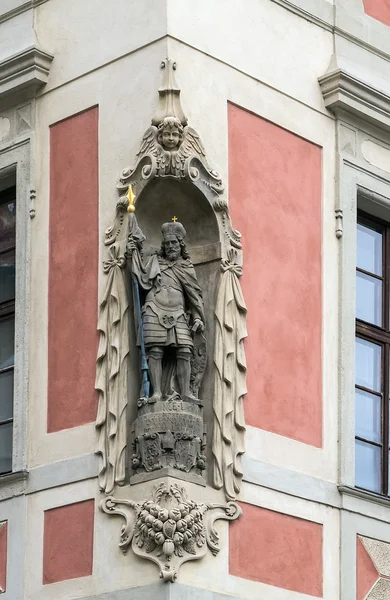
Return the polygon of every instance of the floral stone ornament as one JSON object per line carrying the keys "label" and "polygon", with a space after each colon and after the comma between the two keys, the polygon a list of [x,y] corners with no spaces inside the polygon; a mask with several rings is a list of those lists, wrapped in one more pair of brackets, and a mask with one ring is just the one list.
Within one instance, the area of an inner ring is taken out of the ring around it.
{"label": "floral stone ornament", "polygon": [[229,502],[224,505],[199,503],[188,499],[184,489],[173,483],[169,488],[162,482],[154,490],[149,500],[139,502],[123,499],[116,499],[110,496],[103,500],[100,507],[107,514],[116,514],[125,518],[125,524],[121,531],[119,546],[125,554],[131,545],[134,553],[141,557],[155,562],[160,568],[160,577],[166,582],[175,582],[180,566],[186,561],[200,559],[206,555],[208,546],[214,556],[219,552],[219,536],[213,525],[217,519],[236,520],[243,512],[235,502]]}

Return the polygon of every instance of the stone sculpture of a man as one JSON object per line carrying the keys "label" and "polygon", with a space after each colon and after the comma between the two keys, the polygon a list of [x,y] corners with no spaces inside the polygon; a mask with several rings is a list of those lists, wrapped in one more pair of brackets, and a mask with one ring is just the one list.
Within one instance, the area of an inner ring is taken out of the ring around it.
{"label": "stone sculpture of a man", "polygon": [[[184,240],[187,232],[180,222],[169,222],[162,225],[162,242],[160,252],[154,253],[145,265],[139,254],[133,252],[136,245],[130,234],[128,245],[128,255],[132,253],[132,270],[141,288],[147,293],[142,309],[142,323],[144,343],[148,359],[149,375],[153,394],[148,401],[153,403],[165,398],[175,397],[179,394],[182,400],[199,402],[190,391],[191,361],[194,333],[204,331],[204,309],[201,289],[198,283],[194,267],[189,257]],[[174,381],[177,381],[178,390],[174,390]]]}

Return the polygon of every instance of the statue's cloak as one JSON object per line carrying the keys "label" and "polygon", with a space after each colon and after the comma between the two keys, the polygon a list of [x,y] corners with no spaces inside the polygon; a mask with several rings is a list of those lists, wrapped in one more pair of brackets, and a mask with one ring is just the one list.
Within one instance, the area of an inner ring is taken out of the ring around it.
{"label": "statue's cloak", "polygon": [[176,280],[181,286],[192,314],[193,318],[200,318],[204,324],[205,318],[204,311],[204,307],[201,288],[198,283],[195,270],[192,262],[188,259],[180,259],[176,261],[168,261],[154,253],[144,265],[141,259],[139,252],[135,251],[132,257],[132,272],[137,278],[140,285],[145,291],[149,291],[154,285],[158,288],[162,270],[171,269],[173,275]]}

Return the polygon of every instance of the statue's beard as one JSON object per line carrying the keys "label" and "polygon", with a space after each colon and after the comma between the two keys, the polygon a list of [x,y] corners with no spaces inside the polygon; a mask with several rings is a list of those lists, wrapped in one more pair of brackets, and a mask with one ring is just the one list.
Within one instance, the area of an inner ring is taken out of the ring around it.
{"label": "statue's beard", "polygon": [[177,260],[180,256],[180,252],[178,252],[174,250],[169,250],[165,252],[167,259],[173,261],[173,260]]}

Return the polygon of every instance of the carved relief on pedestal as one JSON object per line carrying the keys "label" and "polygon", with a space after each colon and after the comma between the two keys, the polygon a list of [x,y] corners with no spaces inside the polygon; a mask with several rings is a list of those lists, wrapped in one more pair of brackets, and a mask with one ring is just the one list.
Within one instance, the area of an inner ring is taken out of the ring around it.
{"label": "carved relief on pedestal", "polygon": [[[242,476],[240,458],[244,451],[245,426],[242,403],[246,390],[246,368],[243,341],[246,336],[246,309],[239,282],[242,271],[241,235],[232,227],[221,177],[208,165],[205,149],[199,135],[188,123],[180,103],[180,91],[174,79],[175,62],[168,59],[163,62],[164,80],[159,92],[159,103],[151,126],[144,134],[134,167],[123,168],[117,188],[119,193],[114,224],[106,231],[105,240],[109,255],[104,264],[106,285],[99,313],[100,342],[97,363],[96,387],[99,393],[99,408],[96,422],[100,460],[99,482],[101,491],[111,495],[116,485],[133,484],[169,476],[206,486],[208,480],[231,501],[239,493]],[[150,503],[159,505],[159,499],[139,504],[110,497],[103,502],[102,509],[109,514],[117,513],[121,504],[137,511],[136,531],[146,531],[142,518]],[[132,546],[136,553],[140,553],[139,541],[143,539],[142,552],[160,564],[164,579],[174,579],[164,574],[168,553],[159,553],[158,545],[148,552],[153,545],[136,532]],[[192,541],[180,546],[176,542],[185,535],[178,527],[175,539],[164,536],[163,548],[174,548],[173,554],[180,563],[193,546]],[[160,485],[159,498],[178,498],[179,490]],[[212,505],[193,506],[183,498],[179,503],[203,516]],[[205,554],[205,544],[196,544],[195,559]],[[129,381],[139,383],[139,393],[130,393]],[[150,529],[162,541],[163,530]],[[231,519],[229,504],[224,516]],[[239,517],[240,511],[235,505],[234,515]],[[148,522],[158,517],[152,513]],[[212,532],[205,537],[212,540]]]}

